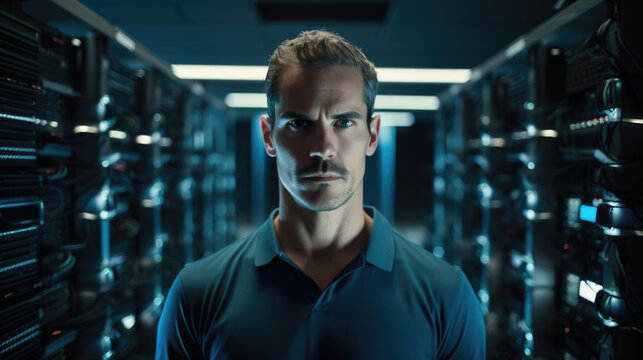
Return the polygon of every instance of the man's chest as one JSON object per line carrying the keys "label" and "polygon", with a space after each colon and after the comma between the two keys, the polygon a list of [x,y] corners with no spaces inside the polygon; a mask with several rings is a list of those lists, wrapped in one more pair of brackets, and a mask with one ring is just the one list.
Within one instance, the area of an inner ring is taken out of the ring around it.
{"label": "man's chest", "polygon": [[247,286],[235,289],[223,301],[216,318],[210,319],[204,340],[206,357],[221,359],[257,358],[268,359],[386,359],[394,358],[415,359],[435,359],[439,331],[436,312],[423,294],[417,294],[415,290],[401,291],[394,279],[374,278],[368,274],[356,272],[332,283],[322,292],[300,279],[283,279],[277,284],[256,279],[258,288]]}

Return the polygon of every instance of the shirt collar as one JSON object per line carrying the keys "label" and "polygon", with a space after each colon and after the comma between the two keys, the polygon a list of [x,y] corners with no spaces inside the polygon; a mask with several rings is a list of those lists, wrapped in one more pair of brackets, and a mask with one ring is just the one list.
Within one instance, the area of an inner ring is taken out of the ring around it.
{"label": "shirt collar", "polygon": [[387,219],[373,207],[365,206],[364,208],[368,215],[373,218],[373,222],[370,234],[368,246],[366,250],[366,261],[382,269],[382,270],[391,271],[393,267],[395,252],[393,237],[393,230],[391,225]]}
{"label": "shirt collar", "polygon": [[274,228],[274,220],[278,213],[278,209],[274,209],[270,214],[267,220],[260,227],[255,234],[256,238],[255,266],[263,266],[272,261],[275,257],[279,255],[282,251],[277,239],[276,232]]}
{"label": "shirt collar", "polygon": [[[387,271],[391,271],[393,266],[394,258],[394,250],[393,233],[392,228],[388,220],[373,207],[365,206],[364,209],[373,219],[373,223],[367,248],[365,252],[365,258],[368,263]],[[257,236],[255,258],[255,265],[259,267],[267,264],[283,252],[278,242],[273,222],[278,213],[278,209],[274,209],[264,224],[259,228],[255,234]]]}

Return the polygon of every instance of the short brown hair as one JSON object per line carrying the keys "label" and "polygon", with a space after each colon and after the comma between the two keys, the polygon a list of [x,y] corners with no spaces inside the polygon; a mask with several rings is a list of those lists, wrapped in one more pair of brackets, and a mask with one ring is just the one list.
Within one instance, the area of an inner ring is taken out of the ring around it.
{"label": "short brown hair", "polygon": [[273,53],[270,59],[265,85],[267,97],[268,115],[272,123],[275,118],[275,104],[278,99],[279,78],[287,67],[297,65],[307,68],[321,68],[334,65],[348,65],[357,68],[361,73],[364,84],[364,101],[367,107],[367,124],[370,125],[378,84],[377,76],[374,65],[370,62],[359,48],[338,34],[322,30],[302,31],[297,38],[284,41]]}

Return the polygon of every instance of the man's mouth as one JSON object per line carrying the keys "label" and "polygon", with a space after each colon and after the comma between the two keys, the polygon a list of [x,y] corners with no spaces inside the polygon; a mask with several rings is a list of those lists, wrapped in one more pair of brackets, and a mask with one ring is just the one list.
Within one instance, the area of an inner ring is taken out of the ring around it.
{"label": "man's mouth", "polygon": [[336,180],[341,179],[341,177],[337,175],[333,174],[323,173],[319,173],[317,174],[310,174],[302,176],[301,179],[302,181],[311,182],[328,182]]}

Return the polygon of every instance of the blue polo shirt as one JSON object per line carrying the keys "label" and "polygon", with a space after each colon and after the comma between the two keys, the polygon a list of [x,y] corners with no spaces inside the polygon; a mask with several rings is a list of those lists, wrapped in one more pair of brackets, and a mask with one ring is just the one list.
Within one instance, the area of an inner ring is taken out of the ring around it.
{"label": "blue polo shirt", "polygon": [[156,359],[370,359],[485,359],[485,329],[480,305],[467,279],[461,272],[405,238],[393,230],[389,222],[373,208],[367,207],[366,211],[374,220],[367,249],[346,266],[323,292],[280,248],[273,225],[277,210],[255,232],[217,252],[188,266],[180,272],[169,291],[158,328]]}

